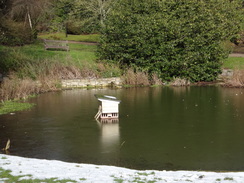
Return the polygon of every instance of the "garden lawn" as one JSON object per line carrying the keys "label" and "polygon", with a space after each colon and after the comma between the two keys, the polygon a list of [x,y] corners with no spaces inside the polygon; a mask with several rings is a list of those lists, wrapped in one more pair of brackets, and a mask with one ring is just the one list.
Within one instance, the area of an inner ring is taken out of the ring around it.
{"label": "garden lawn", "polygon": [[60,61],[64,61],[67,59],[71,59],[75,62],[88,62],[92,63],[95,62],[96,58],[95,51],[96,53],[97,46],[95,45],[87,45],[75,43],[69,43],[70,51],[50,50],[45,50],[43,41],[37,41],[36,43],[19,47],[10,47],[0,46],[0,51],[6,52],[11,51],[15,51],[13,52],[18,53],[23,56],[24,55],[29,59],[37,60],[41,60],[54,58],[60,60]]}
{"label": "garden lawn", "polygon": [[244,57],[230,57],[225,60],[224,61],[222,68],[229,69],[244,69]]}

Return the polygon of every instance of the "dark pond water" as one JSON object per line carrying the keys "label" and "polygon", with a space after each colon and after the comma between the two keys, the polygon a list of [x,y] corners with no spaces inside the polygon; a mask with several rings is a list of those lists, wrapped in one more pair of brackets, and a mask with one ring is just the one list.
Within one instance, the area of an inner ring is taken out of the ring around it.
{"label": "dark pond water", "polygon": [[[18,112],[14,115],[0,115],[0,147],[4,146],[9,137],[11,141],[11,149],[10,154],[26,157],[61,160],[71,162],[113,165],[137,169],[180,170],[213,170],[244,171],[244,90],[213,87],[158,87],[154,88],[143,88],[87,90],[72,90],[55,93],[49,93],[41,95],[30,100],[37,105],[29,111]],[[115,96],[122,100],[120,107],[120,118],[118,123],[108,124],[101,124],[94,119],[99,103],[93,94],[105,94]]]}

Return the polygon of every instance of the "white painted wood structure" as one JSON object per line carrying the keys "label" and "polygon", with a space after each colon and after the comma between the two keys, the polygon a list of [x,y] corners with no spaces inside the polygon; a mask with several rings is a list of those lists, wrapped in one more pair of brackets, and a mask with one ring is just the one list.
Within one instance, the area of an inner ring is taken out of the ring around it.
{"label": "white painted wood structure", "polygon": [[95,95],[97,99],[101,102],[101,105],[99,107],[98,112],[95,117],[97,120],[98,118],[105,119],[118,119],[119,117],[119,105],[121,101],[116,98],[116,97],[105,95]]}

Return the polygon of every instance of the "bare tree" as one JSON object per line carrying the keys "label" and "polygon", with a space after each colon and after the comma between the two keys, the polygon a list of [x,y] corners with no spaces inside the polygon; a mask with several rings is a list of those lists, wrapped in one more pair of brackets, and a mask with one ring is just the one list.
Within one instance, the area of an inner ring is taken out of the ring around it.
{"label": "bare tree", "polygon": [[16,20],[27,22],[29,23],[29,26],[32,30],[33,28],[33,24],[36,24],[41,14],[45,9],[49,3],[47,0],[12,0],[12,6],[11,13],[11,17]]}
{"label": "bare tree", "polygon": [[76,0],[77,5],[81,7],[83,7],[85,12],[90,15],[90,16],[83,20],[85,21],[88,22],[86,21],[94,22],[99,21],[99,24],[102,26],[104,26],[104,20],[105,20],[107,15],[111,8],[111,3],[115,1],[109,0]]}

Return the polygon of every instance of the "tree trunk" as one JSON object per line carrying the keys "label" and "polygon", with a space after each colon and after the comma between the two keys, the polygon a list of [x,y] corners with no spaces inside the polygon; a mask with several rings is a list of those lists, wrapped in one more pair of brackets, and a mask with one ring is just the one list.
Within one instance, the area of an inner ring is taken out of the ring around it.
{"label": "tree trunk", "polygon": [[27,16],[28,16],[29,23],[31,30],[33,29],[32,24],[31,18],[29,12],[27,12]]}

